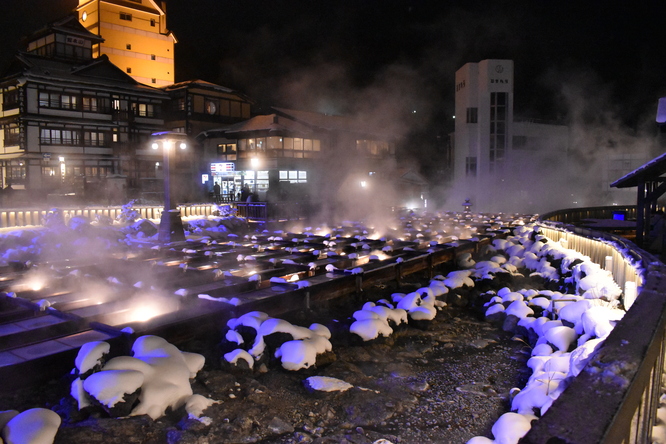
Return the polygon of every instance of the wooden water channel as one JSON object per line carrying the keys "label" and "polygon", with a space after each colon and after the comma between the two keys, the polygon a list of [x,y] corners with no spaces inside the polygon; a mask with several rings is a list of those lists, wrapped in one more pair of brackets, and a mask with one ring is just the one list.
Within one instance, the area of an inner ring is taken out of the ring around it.
{"label": "wooden water channel", "polygon": [[475,254],[495,237],[505,233],[489,232],[473,241],[458,241],[454,244],[390,241],[337,237],[333,252],[325,237],[288,234],[285,239],[260,237],[245,243],[228,242],[204,245],[194,250],[191,243],[171,244],[168,248],[146,249],[131,258],[106,258],[95,263],[66,261],[45,263],[19,269],[7,267],[0,271],[0,375],[6,383],[1,386],[6,390],[41,383],[70,372],[80,345],[92,341],[108,341],[118,353],[126,354],[137,336],[149,334],[159,335],[177,345],[194,338],[219,332],[228,319],[253,310],[262,310],[276,317],[291,311],[312,308],[333,299],[354,296],[381,282],[398,281],[413,273],[426,273],[431,277],[437,267],[452,267],[459,255],[466,253]]}

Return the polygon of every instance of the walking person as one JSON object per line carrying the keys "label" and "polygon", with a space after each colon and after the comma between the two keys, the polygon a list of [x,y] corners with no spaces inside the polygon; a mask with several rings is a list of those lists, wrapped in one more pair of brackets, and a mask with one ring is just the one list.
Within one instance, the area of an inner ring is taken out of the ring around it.
{"label": "walking person", "polygon": [[219,182],[215,182],[213,189],[214,191],[214,195],[215,203],[220,203],[220,186]]}

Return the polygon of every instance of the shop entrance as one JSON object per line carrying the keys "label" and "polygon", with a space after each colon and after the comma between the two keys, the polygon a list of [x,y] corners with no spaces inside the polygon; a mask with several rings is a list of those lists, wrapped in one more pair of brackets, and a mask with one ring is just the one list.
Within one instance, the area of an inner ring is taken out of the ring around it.
{"label": "shop entrance", "polygon": [[240,177],[236,177],[232,175],[228,175],[224,176],[220,175],[213,175],[213,185],[218,183],[220,187],[220,191],[219,202],[231,202],[237,200],[237,195],[241,188],[241,181]]}

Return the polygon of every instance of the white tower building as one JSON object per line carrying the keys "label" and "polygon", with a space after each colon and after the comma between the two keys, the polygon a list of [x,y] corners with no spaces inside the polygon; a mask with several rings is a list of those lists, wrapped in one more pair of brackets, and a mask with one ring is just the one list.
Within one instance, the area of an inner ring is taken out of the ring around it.
{"label": "white tower building", "polygon": [[478,210],[490,209],[493,194],[485,192],[490,187],[496,189],[505,173],[507,156],[511,149],[513,113],[513,61],[489,59],[476,63],[467,63],[455,73],[456,88],[455,103],[454,179],[464,198],[470,198]]}

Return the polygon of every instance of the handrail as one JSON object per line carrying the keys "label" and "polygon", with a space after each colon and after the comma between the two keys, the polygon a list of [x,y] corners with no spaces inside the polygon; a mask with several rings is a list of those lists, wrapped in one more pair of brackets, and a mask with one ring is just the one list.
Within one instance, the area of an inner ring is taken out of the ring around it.
{"label": "handrail", "polygon": [[[230,202],[222,204],[236,209],[239,217],[243,217],[249,220],[260,222],[301,219],[306,215],[308,209],[298,202],[277,202],[273,203],[261,202]],[[46,217],[53,209],[40,208],[20,208],[0,209],[0,228],[10,228],[42,225]],[[82,216],[94,221],[98,217],[110,218],[114,220],[121,216],[123,210],[123,206],[51,206],[59,210],[67,223],[74,216]],[[211,216],[219,209],[216,204],[203,203],[201,204],[182,204],[178,206],[182,217]],[[140,218],[159,220],[163,209],[162,205],[135,205],[131,208],[139,213]]]}
{"label": "handrail", "polygon": [[533,423],[531,430],[519,442],[523,444],[569,443],[574,444],[627,444],[651,442],[652,427],[656,420],[664,361],[666,321],[666,294],[664,290],[666,266],[654,256],[636,247],[631,243],[617,236],[586,229],[568,227],[564,229],[549,225],[542,225],[543,234],[554,240],[566,239],[569,247],[589,256],[598,263],[611,247],[620,257],[619,264],[613,258],[616,281],[626,281],[633,278],[627,268],[642,268],[644,272],[635,274],[640,283],[639,294],[632,306],[606,339],[602,347],[544,415],[541,419]]}
{"label": "handrail", "polygon": [[[0,228],[11,228],[33,226],[38,226],[42,225],[46,217],[52,210],[41,208],[12,208],[0,210]],[[72,217],[81,216],[94,220],[99,217],[104,217],[114,219],[114,220],[120,216],[123,210],[122,206],[90,206],[74,207],[56,206],[63,216],[65,222],[68,222]],[[190,204],[178,206],[183,217],[202,216],[212,216],[217,209],[216,205],[203,203],[205,204]],[[164,206],[136,205],[131,208],[138,212],[140,217],[153,220],[159,220]]]}

